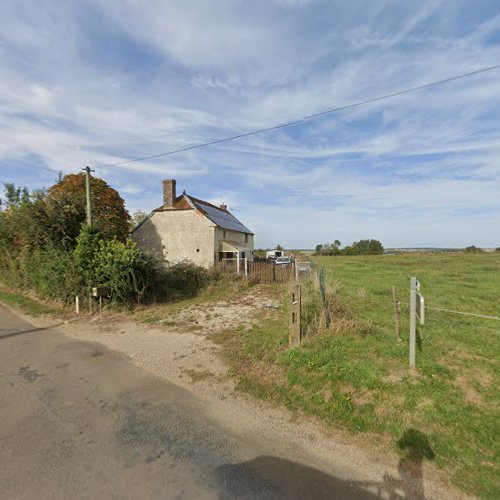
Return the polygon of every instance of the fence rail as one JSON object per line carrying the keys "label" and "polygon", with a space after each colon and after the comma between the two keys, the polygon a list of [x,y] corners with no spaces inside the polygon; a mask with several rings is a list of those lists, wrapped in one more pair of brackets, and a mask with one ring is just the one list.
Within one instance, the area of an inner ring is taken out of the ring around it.
{"label": "fence rail", "polygon": [[247,262],[247,259],[240,259],[239,264],[237,259],[223,259],[216,264],[216,268],[226,272],[231,272],[245,274],[253,281],[263,283],[287,283],[296,278],[296,274],[295,263],[284,265],[278,265],[272,262]]}
{"label": "fence rail", "polygon": [[257,262],[248,262],[248,274],[249,278],[263,283],[285,283],[295,278],[295,267],[293,263],[288,265],[277,265],[273,263]]}

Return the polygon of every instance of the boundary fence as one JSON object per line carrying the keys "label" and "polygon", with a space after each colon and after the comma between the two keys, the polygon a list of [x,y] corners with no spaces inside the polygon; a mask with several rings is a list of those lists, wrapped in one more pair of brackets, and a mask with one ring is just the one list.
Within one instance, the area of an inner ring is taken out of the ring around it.
{"label": "boundary fence", "polygon": [[224,272],[231,272],[241,274],[245,274],[250,279],[256,282],[265,283],[287,283],[296,278],[296,272],[295,263],[284,265],[278,265],[273,262],[250,262],[245,258],[239,259],[224,259],[217,263],[216,267]]}
{"label": "boundary fence", "polygon": [[286,283],[295,278],[295,264],[293,263],[286,265],[278,265],[273,263],[255,262],[248,262],[248,278],[264,283]]}

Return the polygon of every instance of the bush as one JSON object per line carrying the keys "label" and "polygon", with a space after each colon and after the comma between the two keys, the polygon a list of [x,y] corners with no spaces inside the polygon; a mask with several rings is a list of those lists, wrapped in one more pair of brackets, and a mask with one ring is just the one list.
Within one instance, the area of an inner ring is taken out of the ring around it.
{"label": "bush", "polygon": [[484,251],[482,249],[477,247],[473,245],[466,247],[464,250],[465,253],[480,253]]}
{"label": "bush", "polygon": [[42,297],[59,300],[65,303],[70,303],[73,299],[78,282],[75,272],[74,262],[72,253],[51,247],[47,248],[34,250],[26,259],[25,264],[25,288],[33,290]]}
{"label": "bush", "polygon": [[78,276],[78,294],[83,290],[90,292],[91,287],[96,286],[98,280],[95,273],[94,260],[99,248],[99,243],[102,239],[102,235],[98,229],[85,225],[81,230],[79,235],[76,240],[76,246],[74,252],[74,259],[76,272]]}
{"label": "bush", "polygon": [[350,246],[345,248],[345,255],[379,255],[383,254],[384,249],[380,241],[372,239],[367,240],[362,240],[355,242]]}
{"label": "bush", "polygon": [[336,255],[380,255],[384,253],[384,249],[382,244],[380,241],[372,239],[368,239],[366,240],[361,240],[357,242],[353,242],[353,244],[342,249],[340,247],[342,243],[338,240],[331,244],[327,243],[318,245],[315,248],[315,255],[325,255],[329,256]]}
{"label": "bush", "polygon": [[188,261],[183,262],[166,267],[159,265],[156,266],[152,285],[147,293],[146,300],[154,302],[182,298],[193,297],[210,284],[216,277],[204,268],[195,265]]}
{"label": "bush", "polygon": [[0,255],[0,278],[9,286],[25,290],[32,290],[42,297],[61,301],[67,303],[71,301],[77,284],[72,253],[52,247],[37,249],[31,252],[25,250],[21,252],[3,251]]}

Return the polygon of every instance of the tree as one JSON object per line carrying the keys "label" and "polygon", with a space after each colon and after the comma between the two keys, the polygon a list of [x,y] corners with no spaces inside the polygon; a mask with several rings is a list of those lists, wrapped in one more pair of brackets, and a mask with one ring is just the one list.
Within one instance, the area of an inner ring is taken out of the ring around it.
{"label": "tree", "polygon": [[476,245],[472,245],[467,247],[464,249],[464,252],[469,253],[480,253],[483,251],[482,249],[475,246]]}
{"label": "tree", "polygon": [[344,250],[345,255],[378,255],[383,254],[384,249],[380,241],[372,239],[368,240],[361,240],[357,242],[353,242],[352,246],[347,246]]}
{"label": "tree", "polygon": [[[47,209],[53,230],[63,240],[67,240],[74,245],[86,218],[86,195],[85,174],[69,174],[65,176],[48,190],[47,199]],[[95,226],[99,228],[104,238],[111,238],[116,237],[123,242],[128,234],[130,217],[124,205],[124,201],[117,192],[101,179],[93,176],[91,183],[92,187],[92,204]]]}
{"label": "tree", "polygon": [[283,251],[285,249],[279,244],[277,244],[275,248],[275,250]]}
{"label": "tree", "polygon": [[146,213],[142,211],[138,210],[133,213],[133,214],[130,221],[130,228],[131,232],[134,229],[150,216]]}
{"label": "tree", "polygon": [[10,209],[18,207],[23,203],[28,203],[30,199],[29,190],[25,187],[16,187],[14,183],[4,183],[4,195],[5,203],[1,202],[0,204],[5,206],[6,209]]}

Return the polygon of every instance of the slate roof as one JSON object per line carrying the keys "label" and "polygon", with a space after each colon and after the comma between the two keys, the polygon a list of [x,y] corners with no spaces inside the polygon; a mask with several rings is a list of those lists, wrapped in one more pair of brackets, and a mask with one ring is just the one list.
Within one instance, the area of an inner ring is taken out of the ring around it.
{"label": "slate roof", "polygon": [[199,210],[210,220],[218,226],[224,229],[250,234],[254,234],[251,230],[244,225],[233,215],[228,210],[224,210],[205,201],[197,199],[191,196],[184,194],[189,204]]}

